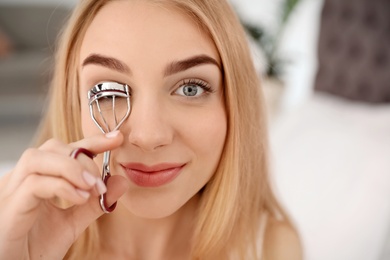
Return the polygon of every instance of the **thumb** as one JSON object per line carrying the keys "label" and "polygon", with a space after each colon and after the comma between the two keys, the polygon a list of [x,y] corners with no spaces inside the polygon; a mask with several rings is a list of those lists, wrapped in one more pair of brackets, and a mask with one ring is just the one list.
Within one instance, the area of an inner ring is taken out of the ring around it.
{"label": "thumb", "polygon": [[[75,232],[76,238],[95,220],[104,214],[100,206],[99,202],[99,198],[92,197],[88,203],[83,205],[75,206],[69,209],[72,212],[69,212],[71,218],[73,218],[73,223],[75,223]],[[113,205],[127,190],[129,186],[128,181],[122,176],[114,175],[109,178],[107,182],[106,204],[109,206]]]}

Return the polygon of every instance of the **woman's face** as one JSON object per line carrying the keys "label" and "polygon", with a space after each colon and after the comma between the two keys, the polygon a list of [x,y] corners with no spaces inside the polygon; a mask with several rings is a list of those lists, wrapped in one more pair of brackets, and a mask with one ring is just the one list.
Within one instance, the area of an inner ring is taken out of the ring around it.
{"label": "woman's face", "polygon": [[111,173],[126,177],[130,184],[129,190],[121,199],[122,204],[135,215],[154,218],[167,216],[175,212],[195,195],[209,180],[217,168],[226,137],[227,123],[223,97],[223,87],[220,58],[212,41],[193,20],[175,9],[158,6],[142,1],[113,1],[102,8],[89,27],[81,45],[79,72],[83,130],[85,137],[101,132],[90,118],[87,93],[96,83],[112,81],[127,84],[131,90],[131,113],[120,129],[126,138],[123,144],[111,153]]}

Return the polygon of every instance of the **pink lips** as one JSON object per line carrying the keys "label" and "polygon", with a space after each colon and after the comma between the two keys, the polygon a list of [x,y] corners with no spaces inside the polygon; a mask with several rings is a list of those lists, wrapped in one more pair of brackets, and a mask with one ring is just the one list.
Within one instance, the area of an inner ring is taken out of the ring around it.
{"label": "pink lips", "polygon": [[134,183],[139,186],[144,187],[158,187],[168,183],[172,181],[179,175],[181,170],[184,166],[184,164],[180,164],[164,163],[152,166],[147,166],[143,164],[139,163],[130,163],[128,164],[122,164],[122,168],[123,167],[129,179]]}

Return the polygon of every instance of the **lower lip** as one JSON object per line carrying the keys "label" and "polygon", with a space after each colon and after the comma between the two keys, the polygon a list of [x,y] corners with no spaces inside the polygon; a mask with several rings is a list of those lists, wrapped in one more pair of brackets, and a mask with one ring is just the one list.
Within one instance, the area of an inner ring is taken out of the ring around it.
{"label": "lower lip", "polygon": [[180,174],[181,170],[184,166],[179,166],[181,167],[172,168],[165,170],[158,171],[154,172],[145,172],[137,170],[126,168],[124,168],[129,179],[134,183],[139,186],[144,187],[158,187],[166,184],[172,181]]}

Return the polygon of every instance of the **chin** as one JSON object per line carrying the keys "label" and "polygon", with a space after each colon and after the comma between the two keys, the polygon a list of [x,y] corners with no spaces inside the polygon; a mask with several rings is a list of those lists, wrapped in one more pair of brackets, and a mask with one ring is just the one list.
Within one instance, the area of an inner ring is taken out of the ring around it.
{"label": "chin", "polygon": [[189,201],[193,201],[193,198],[197,197],[196,194],[185,199],[184,200],[182,196],[176,195],[171,196],[167,195],[156,194],[152,191],[147,192],[143,191],[144,192],[130,192],[124,195],[119,201],[122,207],[133,215],[140,218],[151,219],[161,219],[166,218],[174,214],[179,211],[187,205]]}

